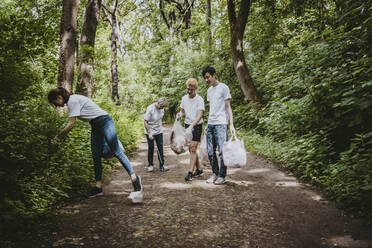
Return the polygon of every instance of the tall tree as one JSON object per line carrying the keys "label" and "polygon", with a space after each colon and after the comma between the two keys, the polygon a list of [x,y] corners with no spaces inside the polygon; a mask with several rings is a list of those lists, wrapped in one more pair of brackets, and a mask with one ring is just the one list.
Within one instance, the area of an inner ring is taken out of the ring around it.
{"label": "tall tree", "polygon": [[74,70],[75,61],[76,37],[77,20],[78,0],[63,0],[63,5],[61,21],[60,34],[60,53],[58,75],[58,86],[62,86],[72,93],[73,88]]}
{"label": "tall tree", "polygon": [[80,61],[79,70],[79,74],[77,87],[77,91],[82,94],[88,97],[92,97],[94,89],[94,48],[96,33],[102,2],[102,0],[88,0],[85,12],[82,32],[80,40],[80,53],[79,57]]}
{"label": "tall tree", "polygon": [[207,34],[207,38],[208,42],[207,46],[207,57],[209,58],[212,52],[212,38],[211,21],[211,0],[206,0],[206,16]]}
{"label": "tall tree", "polygon": [[234,68],[236,74],[240,83],[241,88],[246,98],[250,101],[254,103],[259,103],[261,100],[258,92],[250,75],[245,59],[243,47],[243,39],[245,28],[249,14],[251,4],[251,0],[242,0],[240,4],[240,8],[238,16],[236,18],[235,1],[233,0],[227,0],[228,13],[230,28],[230,46]]}
{"label": "tall tree", "polygon": [[125,49],[122,37],[121,36],[119,25],[117,18],[117,11],[120,6],[126,1],[124,0],[119,3],[118,4],[118,0],[114,0],[114,2],[110,10],[103,4],[103,10],[105,14],[106,19],[105,20],[110,23],[112,30],[110,38],[111,40],[111,64],[112,86],[112,101],[116,103],[116,105],[121,105],[120,101],[118,89],[118,82],[117,59],[117,48],[119,42],[119,48],[124,59],[125,53]]}

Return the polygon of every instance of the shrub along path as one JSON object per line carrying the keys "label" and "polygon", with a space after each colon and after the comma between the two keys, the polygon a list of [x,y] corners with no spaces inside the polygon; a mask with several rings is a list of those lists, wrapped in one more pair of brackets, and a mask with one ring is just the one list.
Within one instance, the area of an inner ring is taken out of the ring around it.
{"label": "shrub along path", "polygon": [[372,231],[357,220],[346,216],[331,203],[325,199],[308,185],[300,183],[295,177],[279,170],[277,166],[249,153],[247,167],[228,169],[227,183],[223,186],[207,185],[205,181],[211,174],[210,167],[203,167],[205,174],[203,179],[195,179],[191,182],[185,182],[184,178],[188,170],[188,154],[175,155],[169,147],[170,127],[165,127],[165,164],[171,169],[167,172],[160,172],[154,159],[156,169],[151,173],[146,172],[145,167],[147,159],[147,145],[144,138],[141,142],[138,151],[131,159],[136,173],[142,176],[144,191],[144,204],[133,205],[127,198],[132,188],[129,178],[121,167],[112,173],[110,181],[106,182],[103,197],[85,200],[74,205],[68,206],[61,210],[57,220],[58,225],[57,230],[49,235],[50,243],[43,246],[48,247],[85,247],[94,248],[103,247],[107,248],[142,247],[239,247],[285,248],[346,247],[372,247]]}

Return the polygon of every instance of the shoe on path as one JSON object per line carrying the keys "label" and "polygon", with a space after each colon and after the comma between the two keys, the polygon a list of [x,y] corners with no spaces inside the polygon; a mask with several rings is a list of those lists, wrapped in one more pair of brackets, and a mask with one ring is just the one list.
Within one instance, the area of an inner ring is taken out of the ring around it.
{"label": "shoe on path", "polygon": [[192,181],[193,177],[193,173],[192,172],[188,172],[187,176],[185,177],[185,181]]}
{"label": "shoe on path", "polygon": [[152,167],[151,165],[147,167],[147,171],[149,172],[153,172],[153,165]]}
{"label": "shoe on path", "polygon": [[167,166],[163,165],[165,166],[161,166],[160,169],[161,172],[165,172],[169,170]]}
{"label": "shoe on path", "polygon": [[226,182],[224,177],[218,177],[214,182],[215,185],[221,185],[225,183]]}
{"label": "shoe on path", "polygon": [[206,182],[207,183],[214,183],[216,181],[217,177],[214,173]]}
{"label": "shoe on path", "polygon": [[203,170],[196,169],[195,173],[191,176],[195,178],[196,177],[202,177],[203,175]]}
{"label": "shoe on path", "polygon": [[102,188],[95,187],[93,188],[92,188],[89,194],[89,197],[92,198],[100,196],[103,196],[103,193]]}
{"label": "shoe on path", "polygon": [[132,181],[132,182],[134,189],[134,191],[130,193],[131,194],[127,197],[133,202],[131,203],[142,203],[143,201],[143,195],[142,193],[143,189],[141,179],[140,175],[139,177],[138,175],[134,181]]}

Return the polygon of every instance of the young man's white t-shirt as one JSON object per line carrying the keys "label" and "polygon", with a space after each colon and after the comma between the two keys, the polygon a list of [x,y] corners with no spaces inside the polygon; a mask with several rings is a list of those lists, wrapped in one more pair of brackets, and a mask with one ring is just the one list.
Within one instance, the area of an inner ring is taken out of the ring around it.
{"label": "young man's white t-shirt", "polygon": [[[162,133],[162,120],[164,113],[164,109],[157,109],[154,102],[153,104],[149,105],[144,116],[144,121],[145,119],[148,123],[149,128],[152,135],[156,135]],[[146,128],[144,128],[145,135],[146,134],[148,134]]]}
{"label": "young man's white t-shirt", "polygon": [[[197,94],[192,98],[190,98],[188,94],[182,97],[180,108],[184,109],[185,113],[185,124],[191,125],[195,120],[197,118],[199,110],[205,110],[204,105],[204,101],[202,97]],[[198,124],[201,124],[203,121],[203,119],[201,119]]]}
{"label": "young man's white t-shirt", "polygon": [[227,125],[228,123],[228,114],[225,105],[225,100],[231,99],[230,91],[228,86],[225,84],[219,81],[218,85],[209,87],[207,91],[207,99],[210,103],[210,110],[208,120],[208,124],[215,125]]}
{"label": "young man's white t-shirt", "polygon": [[69,111],[68,117],[75,117],[79,118],[79,119],[87,122],[100,116],[109,114],[107,112],[103,110],[96,104],[90,99],[88,97],[81,95],[74,94],[70,96],[67,104]]}

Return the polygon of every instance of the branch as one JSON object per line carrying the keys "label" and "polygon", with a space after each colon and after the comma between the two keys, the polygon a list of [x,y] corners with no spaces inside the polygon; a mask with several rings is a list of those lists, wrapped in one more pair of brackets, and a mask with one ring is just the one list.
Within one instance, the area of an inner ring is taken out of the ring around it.
{"label": "branch", "polygon": [[183,6],[179,3],[177,2],[179,1],[171,0],[167,0],[167,2],[176,4],[176,6],[179,10],[181,12],[183,10]]}
{"label": "branch", "polygon": [[159,2],[159,8],[162,16],[168,28],[169,30],[170,28],[170,24],[169,24],[164,12],[163,7],[163,1],[161,0]]}
{"label": "branch", "polygon": [[137,9],[137,6],[134,6],[130,9],[129,9],[125,15],[121,13],[120,8],[117,9],[117,11],[119,14],[119,15],[123,17],[127,15],[133,11]]}
{"label": "branch", "polygon": [[119,43],[120,51],[123,57],[123,61],[125,58],[125,56],[126,52],[124,44],[121,33],[119,24],[117,23],[119,22],[116,22],[117,26],[117,35]]}
{"label": "branch", "polygon": [[102,8],[106,18],[105,21],[109,22],[112,27],[112,24],[113,26],[112,21],[110,17],[111,14],[112,16],[112,13],[104,6],[106,5],[102,5],[103,8]]}
{"label": "branch", "polygon": [[117,6],[118,2],[118,0],[115,0],[113,3],[111,9],[112,7],[112,14],[115,15],[116,15]]}
{"label": "branch", "polygon": [[103,4],[102,5],[103,9],[104,9],[111,15],[112,15],[111,11]]}
{"label": "branch", "polygon": [[184,21],[187,14],[188,10],[192,7],[195,0],[192,1],[192,2],[185,11],[184,14],[183,18],[181,19],[180,23],[177,27],[176,30],[178,31],[183,23],[183,21]]}
{"label": "branch", "polygon": [[230,27],[230,32],[232,35],[235,31],[236,19],[235,5],[235,1],[233,0],[229,0],[227,1],[228,15]]}
{"label": "branch", "polygon": [[128,0],[122,0],[118,5],[119,8],[121,5],[127,1]]}
{"label": "branch", "polygon": [[243,37],[245,28],[249,14],[251,5],[251,0],[242,0],[240,7],[240,8],[237,21],[236,22],[236,31],[237,31],[239,36],[242,37]]}

